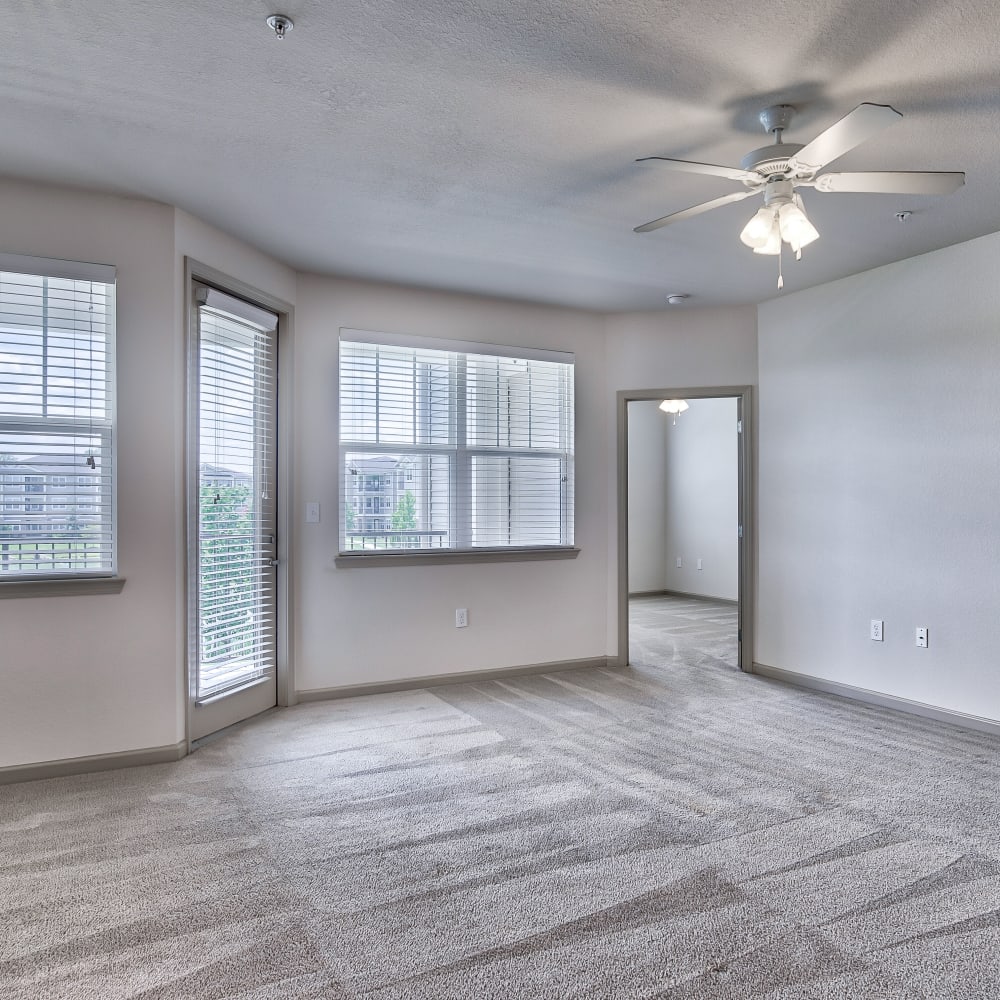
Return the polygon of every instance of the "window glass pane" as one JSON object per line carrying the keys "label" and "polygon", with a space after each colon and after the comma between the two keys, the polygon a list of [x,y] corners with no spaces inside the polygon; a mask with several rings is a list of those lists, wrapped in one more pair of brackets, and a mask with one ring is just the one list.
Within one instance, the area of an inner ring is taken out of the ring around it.
{"label": "window glass pane", "polygon": [[273,669],[275,652],[274,484],[275,370],[273,365],[277,316],[252,306],[243,311],[240,302],[212,289],[199,293],[196,366],[191,369],[198,400],[197,494],[191,496],[197,521],[195,558],[189,562],[190,580],[197,602],[197,614],[189,620],[196,697],[203,700],[265,677]]}
{"label": "window glass pane", "polygon": [[341,436],[343,440],[376,444],[447,444],[453,439],[451,413],[454,360],[445,353],[399,348],[378,347],[366,344],[341,344],[340,381]]}
{"label": "window glass pane", "polygon": [[344,483],[345,500],[344,511],[345,552],[384,549],[445,548],[451,547],[449,491],[452,468],[451,457],[445,454],[428,455],[415,452],[391,454],[369,454],[348,451],[345,456]]}
{"label": "window glass pane", "polygon": [[468,344],[448,350],[344,340],[341,344],[340,400],[343,491],[342,551],[386,549],[562,545],[573,544],[573,363],[468,351]]}
{"label": "window glass pane", "polygon": [[0,578],[114,572],[113,501],[112,369],[114,286],[101,282],[0,272]]}
{"label": "window glass pane", "polygon": [[564,449],[570,446],[567,440],[569,389],[566,365],[534,360],[469,355],[468,362],[467,420],[469,445],[545,449]]}
{"label": "window glass pane", "polygon": [[564,544],[563,533],[564,510],[568,498],[563,461],[557,457],[509,456],[491,456],[473,455],[472,460],[472,544],[477,547],[558,545]]}

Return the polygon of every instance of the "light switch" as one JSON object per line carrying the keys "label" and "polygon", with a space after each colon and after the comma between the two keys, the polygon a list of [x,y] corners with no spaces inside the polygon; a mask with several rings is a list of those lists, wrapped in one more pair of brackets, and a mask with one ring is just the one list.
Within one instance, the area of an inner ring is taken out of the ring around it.
{"label": "light switch", "polygon": [[305,519],[306,523],[320,523],[320,502],[307,502],[305,505]]}

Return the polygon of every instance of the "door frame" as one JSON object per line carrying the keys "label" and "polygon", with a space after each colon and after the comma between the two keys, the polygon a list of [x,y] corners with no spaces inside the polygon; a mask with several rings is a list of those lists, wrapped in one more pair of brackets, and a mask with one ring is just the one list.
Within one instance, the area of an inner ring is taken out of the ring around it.
{"label": "door frame", "polygon": [[749,385],[736,386],[691,387],[621,390],[617,392],[617,614],[618,637],[617,666],[627,666],[629,661],[628,512],[628,403],[676,398],[686,399],[733,398],[737,399],[737,419],[742,422],[738,442],[738,520],[743,532],[738,545],[739,614],[738,659],[740,670],[753,673],[755,606],[755,565],[754,450],[753,387]]}
{"label": "door frame", "polygon": [[291,564],[293,519],[293,409],[290,389],[293,356],[294,307],[291,303],[262,291],[194,258],[185,255],[183,288],[185,325],[185,446],[183,479],[185,520],[181,569],[184,613],[180,624],[183,653],[183,694],[185,701],[185,738],[188,753],[193,751],[192,726],[193,705],[192,688],[194,669],[189,652],[188,619],[193,606],[190,582],[189,545],[191,535],[190,506],[193,484],[199,480],[196,459],[198,451],[196,397],[190,390],[190,373],[197,360],[198,318],[192,290],[196,283],[210,286],[278,314],[277,338],[276,496],[277,570],[276,595],[276,705],[286,707],[296,704],[297,696],[294,680],[294,642],[291,613],[294,583]]}

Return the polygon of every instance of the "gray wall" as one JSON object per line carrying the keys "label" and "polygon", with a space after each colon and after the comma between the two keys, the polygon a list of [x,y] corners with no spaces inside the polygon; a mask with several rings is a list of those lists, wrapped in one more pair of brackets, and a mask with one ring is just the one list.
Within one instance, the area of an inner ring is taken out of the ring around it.
{"label": "gray wall", "polygon": [[190,254],[274,294],[292,299],[295,291],[295,273],[249,247],[165,205],[19,181],[0,181],[0,212],[5,250],[36,256],[108,263],[117,265],[117,367],[119,568],[127,583],[120,594],[0,599],[0,766],[174,745],[183,738],[186,692],[184,686],[184,440],[185,382],[183,254]]}
{"label": "gray wall", "polygon": [[[688,400],[689,409],[674,420],[659,409],[659,401],[634,401],[628,404],[628,483],[629,593],[641,593],[666,589],[729,600],[738,598],[738,475],[737,400],[730,398]],[[681,557],[682,567],[676,567],[676,558]]]}
{"label": "gray wall", "polygon": [[[665,546],[665,589],[729,600],[738,599],[738,461],[737,400],[733,398],[688,399],[689,409],[678,417],[675,425],[669,416],[663,414],[666,441]],[[683,566],[675,566],[679,556]]]}
{"label": "gray wall", "polygon": [[628,548],[629,593],[660,591],[666,588],[666,465],[665,414],[659,410],[657,401],[633,401],[628,406]]}
{"label": "gray wall", "polygon": [[[752,306],[666,310],[652,312],[615,314],[607,317],[606,377],[610,403],[618,390],[628,390],[730,385],[757,385],[757,309]],[[608,535],[607,629],[609,653],[616,653],[618,644],[617,511],[617,456],[615,447],[609,447],[607,458],[606,484],[609,514]],[[617,412],[614,405],[609,405],[607,415],[610,442],[616,441]]]}
{"label": "gray wall", "polygon": [[[401,680],[424,676],[605,656],[606,635],[601,613],[606,599],[608,511],[604,477],[607,464],[604,319],[579,311],[311,275],[299,275],[296,301],[295,424],[298,497],[321,502],[322,523],[300,525],[294,553],[296,592],[296,682],[301,691]],[[334,561],[338,549],[337,390],[338,330],[345,328],[572,351],[576,358],[575,540],[581,551],[575,559],[438,565],[338,567]],[[469,627],[456,630],[453,612],[460,607],[468,608]]]}
{"label": "gray wall", "polygon": [[[1000,420],[1000,364],[1000,235],[993,235],[763,304],[759,310],[759,568],[757,660],[766,664],[996,720],[1000,718]],[[885,642],[871,642],[868,629],[872,618],[885,619]],[[915,648],[915,627],[930,628],[930,647]]]}

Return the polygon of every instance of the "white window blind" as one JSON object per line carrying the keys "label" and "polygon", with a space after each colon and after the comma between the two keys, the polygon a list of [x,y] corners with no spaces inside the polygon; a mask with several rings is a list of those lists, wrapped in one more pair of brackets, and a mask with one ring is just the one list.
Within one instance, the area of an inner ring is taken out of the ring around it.
{"label": "white window blind", "polygon": [[212,289],[205,289],[199,310],[198,393],[198,547],[191,565],[196,573],[199,616],[191,624],[197,652],[197,698],[204,699],[272,673],[275,659],[275,426],[275,335],[277,316]]}
{"label": "white window blind", "polygon": [[115,299],[114,267],[0,255],[0,580],[113,575],[115,571],[114,339]]}
{"label": "white window blind", "polygon": [[570,354],[375,335],[344,330],[340,345],[341,552],[419,549],[479,549],[573,545],[573,388],[574,360]]}

